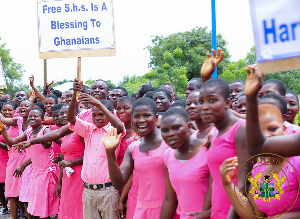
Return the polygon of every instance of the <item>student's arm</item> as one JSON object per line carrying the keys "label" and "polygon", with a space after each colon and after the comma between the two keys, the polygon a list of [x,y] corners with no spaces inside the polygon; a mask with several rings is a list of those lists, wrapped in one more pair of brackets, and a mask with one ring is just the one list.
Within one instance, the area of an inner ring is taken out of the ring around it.
{"label": "student's arm", "polygon": [[45,97],[34,85],[34,77],[32,74],[29,78],[30,85],[31,87],[34,91],[38,98],[41,102],[44,102],[45,98]]}
{"label": "student's arm", "polygon": [[61,198],[61,192],[62,184],[63,170],[64,169],[60,168],[60,172],[59,176],[58,183],[56,191],[56,194],[57,198]]}
{"label": "student's arm", "polygon": [[51,94],[51,91],[49,87],[54,83],[54,80],[51,80],[53,81],[49,83],[47,82],[46,81],[45,87],[47,94],[47,95]]}
{"label": "student's arm", "polygon": [[5,118],[0,112],[0,120],[4,125],[11,126],[15,126],[19,125],[17,123],[18,119],[17,117],[11,118]]}
{"label": "student's arm", "polygon": [[45,118],[42,124],[45,125],[55,125],[53,118],[54,117],[48,117],[46,118]]}
{"label": "student's arm", "polygon": [[5,141],[7,145],[11,147],[13,145],[26,140],[27,138],[25,131],[23,134],[22,134],[14,138],[11,138],[8,134],[3,124],[3,123],[0,122],[0,130]]}
{"label": "student's arm", "polygon": [[90,104],[99,108],[107,118],[111,124],[111,125],[117,129],[117,132],[118,134],[123,132],[123,128],[124,129],[121,121],[111,112],[99,101],[93,97],[85,93],[82,93],[79,97],[79,101],[83,103],[84,104]]}
{"label": "student's arm", "polygon": [[27,166],[31,164],[32,163],[31,158],[29,158],[17,168],[16,169],[13,174],[13,176],[17,177],[21,177],[23,172]]}
{"label": "student's arm", "polygon": [[75,125],[76,121],[76,95],[74,91],[72,98],[72,99],[69,105],[67,117],[68,121],[72,124]]}
{"label": "student's arm", "polygon": [[202,81],[203,83],[210,79],[214,71],[217,66],[223,59],[223,53],[219,47],[217,49],[217,55],[214,49],[211,49],[211,50],[213,54],[212,58],[210,53],[207,53],[206,55],[207,57],[203,64],[201,68],[201,75]]}
{"label": "student's arm", "polygon": [[83,156],[78,158],[77,158],[70,161],[64,160],[63,160],[58,163],[60,168],[70,167],[83,164]]}
{"label": "student's arm", "polygon": [[112,183],[115,188],[118,189],[122,188],[127,182],[132,174],[134,167],[134,162],[132,156],[132,155],[129,149],[126,150],[123,162],[120,168],[118,164],[115,153],[115,151],[120,142],[121,134],[117,135],[117,131],[114,127],[113,129],[108,130],[107,135],[104,139],[104,145],[106,149],[106,153],[107,155],[109,172],[111,180]]}
{"label": "student's arm", "polygon": [[[42,146],[47,149],[49,149],[51,147],[52,143],[52,141],[48,142],[42,143]],[[51,129],[47,127],[47,128],[44,129],[44,131],[43,135],[46,134],[50,133],[51,131]]]}
{"label": "student's arm", "polygon": [[177,198],[176,193],[173,188],[170,181],[168,170],[165,165],[166,179],[166,191],[165,198],[162,205],[160,217],[162,219],[173,219],[174,215],[175,215],[178,202]]}
{"label": "student's arm", "polygon": [[8,146],[4,143],[0,142],[0,148],[6,151],[8,151]]}
{"label": "student's arm", "polygon": [[124,187],[123,188],[120,198],[118,206],[118,214],[119,218],[126,218],[126,210],[125,205],[127,201],[128,198],[128,194],[131,188],[133,175],[132,174],[130,178]]}

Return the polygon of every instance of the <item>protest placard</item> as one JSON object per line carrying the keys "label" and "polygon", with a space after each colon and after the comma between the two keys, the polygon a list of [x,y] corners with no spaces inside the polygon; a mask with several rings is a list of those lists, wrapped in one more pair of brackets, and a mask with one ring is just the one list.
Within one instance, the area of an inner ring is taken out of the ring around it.
{"label": "protest placard", "polygon": [[300,12],[299,14],[300,6],[300,0],[271,0],[273,1],[265,0],[250,0],[250,4],[252,19],[255,40],[256,54],[259,70],[264,73],[288,70],[300,68]]}
{"label": "protest placard", "polygon": [[0,89],[2,89],[7,88],[5,76],[5,73],[2,65],[1,56],[0,58]]}
{"label": "protest placard", "polygon": [[38,24],[39,46],[39,57],[43,59],[51,58],[74,57],[97,56],[111,56],[115,55],[115,35],[114,26],[113,5],[112,0],[63,0],[55,1],[47,0],[45,1],[38,1],[37,5],[38,13]]}

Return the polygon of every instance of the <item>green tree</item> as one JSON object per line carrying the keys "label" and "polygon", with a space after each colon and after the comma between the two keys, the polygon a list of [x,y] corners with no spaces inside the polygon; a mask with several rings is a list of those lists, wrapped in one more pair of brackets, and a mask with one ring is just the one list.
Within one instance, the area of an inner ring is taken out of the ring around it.
{"label": "green tree", "polygon": [[130,76],[127,75],[123,77],[123,81],[118,84],[118,85],[123,87],[127,89],[129,95],[136,93],[138,93],[137,92],[139,88],[142,84],[152,84],[151,80],[148,79],[144,76],[138,76],[134,75],[130,77]]}
{"label": "green tree", "polygon": [[[165,61],[165,53],[167,50],[170,54],[179,47],[182,51],[182,57],[180,63],[175,63],[179,66],[184,66],[186,70],[186,75],[189,80],[194,77],[200,77],[200,71],[202,64],[206,58],[206,53],[211,51],[211,33],[207,31],[207,27],[203,28],[199,27],[196,27],[190,31],[182,32],[173,34],[166,37],[160,36],[155,36],[152,40],[153,45],[147,47],[150,53],[150,60],[149,67],[154,68],[163,68]],[[229,62],[230,57],[226,47],[227,44],[220,34],[217,37],[218,45],[224,53],[224,59],[218,66],[218,73],[222,74],[225,67]]]}
{"label": "green tree", "polygon": [[7,87],[4,91],[5,92],[9,92],[14,93],[21,88],[23,88],[21,78],[22,80],[23,72],[22,65],[18,63],[14,62],[13,58],[10,55],[10,50],[5,48],[6,44],[5,43],[0,45],[0,55],[2,62],[2,64],[5,75]]}

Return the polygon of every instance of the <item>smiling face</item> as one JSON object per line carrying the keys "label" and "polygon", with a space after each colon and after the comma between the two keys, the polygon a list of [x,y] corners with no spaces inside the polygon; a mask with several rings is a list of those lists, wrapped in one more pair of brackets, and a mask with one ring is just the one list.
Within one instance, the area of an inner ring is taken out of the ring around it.
{"label": "smiling face", "polygon": [[15,111],[12,105],[8,104],[7,104],[3,106],[2,110],[1,114],[2,113],[5,118],[13,118],[14,113]]}
{"label": "smiling face", "polygon": [[92,84],[91,89],[91,95],[98,100],[106,100],[107,98],[108,92],[108,88],[107,84],[103,81],[96,81]]}
{"label": "smiling face", "polygon": [[202,120],[201,119],[199,112],[199,102],[200,92],[196,91],[191,93],[190,93],[188,97],[187,98],[186,102],[186,106],[185,110],[189,117],[190,121]]}
{"label": "smiling face", "polygon": [[24,91],[18,91],[16,94],[15,100],[18,106],[19,106],[22,101],[28,98],[28,96],[26,92]]}
{"label": "smiling face", "polygon": [[54,98],[48,97],[50,98],[46,98],[44,101],[44,106],[45,110],[48,114],[50,117],[52,114],[52,108],[54,107],[55,103],[55,102]]}
{"label": "smiling face", "polygon": [[69,103],[71,102],[74,91],[72,90],[68,90],[66,93],[65,99],[65,103],[67,104],[71,104]]}
{"label": "smiling face", "polygon": [[151,110],[149,106],[141,105],[139,106],[138,106],[134,109],[132,117],[132,122],[133,128],[138,135],[141,136],[145,136],[152,132],[156,127],[156,114]]}
{"label": "smiling face", "polygon": [[171,103],[170,101],[164,92],[160,91],[159,92],[155,92],[153,95],[153,99],[156,103],[158,113],[159,112],[164,112],[168,109],[169,109]]}
{"label": "smiling face", "polygon": [[32,110],[29,113],[27,121],[28,121],[28,124],[34,128],[39,126],[41,125],[43,121],[41,112],[38,110],[34,110],[36,109]]}
{"label": "smiling face", "polygon": [[287,107],[286,120],[291,123],[293,123],[295,116],[298,114],[299,110],[299,105],[297,101],[297,99],[293,94],[289,93],[287,93],[285,97],[285,98],[287,102]]}
{"label": "smiling face", "polygon": [[20,116],[24,118],[27,118],[31,109],[33,108],[33,104],[32,102],[28,100],[25,100],[21,102],[19,109]]}
{"label": "smiling face", "polygon": [[163,140],[173,149],[177,149],[181,147],[186,141],[189,137],[189,128],[188,124],[182,117],[175,115],[171,115],[167,117],[164,117],[161,123],[161,132]]}
{"label": "smiling face", "polygon": [[108,124],[109,122],[109,121],[105,115],[99,108],[95,107],[93,107],[92,110],[92,118],[93,122],[97,128],[101,128]]}
{"label": "smiling face", "polygon": [[215,123],[222,119],[227,109],[229,109],[231,104],[229,98],[225,99],[223,92],[221,88],[216,86],[211,86],[213,87],[205,87],[205,89],[201,89],[199,100],[199,111],[198,111],[202,119],[205,123]]}
{"label": "smiling face", "polygon": [[69,123],[67,119],[68,108],[69,108],[68,106],[64,106],[60,109],[59,114],[59,120],[62,125],[67,125]]}
{"label": "smiling face", "polygon": [[121,101],[123,102],[119,102],[117,106],[117,111],[117,115],[121,121],[121,122],[125,123],[126,122],[131,121],[132,109],[132,103],[128,101]]}

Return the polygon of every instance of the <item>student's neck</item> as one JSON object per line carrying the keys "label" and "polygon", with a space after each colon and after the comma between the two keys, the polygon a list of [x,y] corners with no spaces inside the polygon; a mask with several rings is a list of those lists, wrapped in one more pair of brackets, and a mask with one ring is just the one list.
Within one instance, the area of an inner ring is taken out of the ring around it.
{"label": "student's neck", "polygon": [[234,123],[239,119],[233,115],[230,109],[228,109],[224,114],[223,118],[222,118],[214,124],[215,126],[219,131],[219,133],[221,133],[225,131],[228,131],[226,130],[234,124],[232,123]]}
{"label": "student's neck", "polygon": [[40,125],[32,127],[33,133],[31,134],[38,134],[38,133],[42,127],[43,126],[41,123]]}
{"label": "student's neck", "polygon": [[155,126],[154,130],[147,135],[143,137],[144,141],[147,142],[152,141],[161,140],[162,137],[161,136],[160,130],[156,127]]}
{"label": "student's neck", "polygon": [[190,148],[194,146],[192,143],[192,140],[190,136],[189,137],[182,146],[178,149],[177,149],[179,153],[183,155],[184,154],[188,154],[190,150]]}
{"label": "student's neck", "polygon": [[125,122],[124,125],[126,130],[131,129],[132,129],[132,123],[130,119],[129,121]]}
{"label": "student's neck", "polygon": [[202,133],[206,131],[207,129],[211,129],[214,125],[213,123],[204,123],[202,119],[198,120],[195,120],[196,125],[200,133]]}

